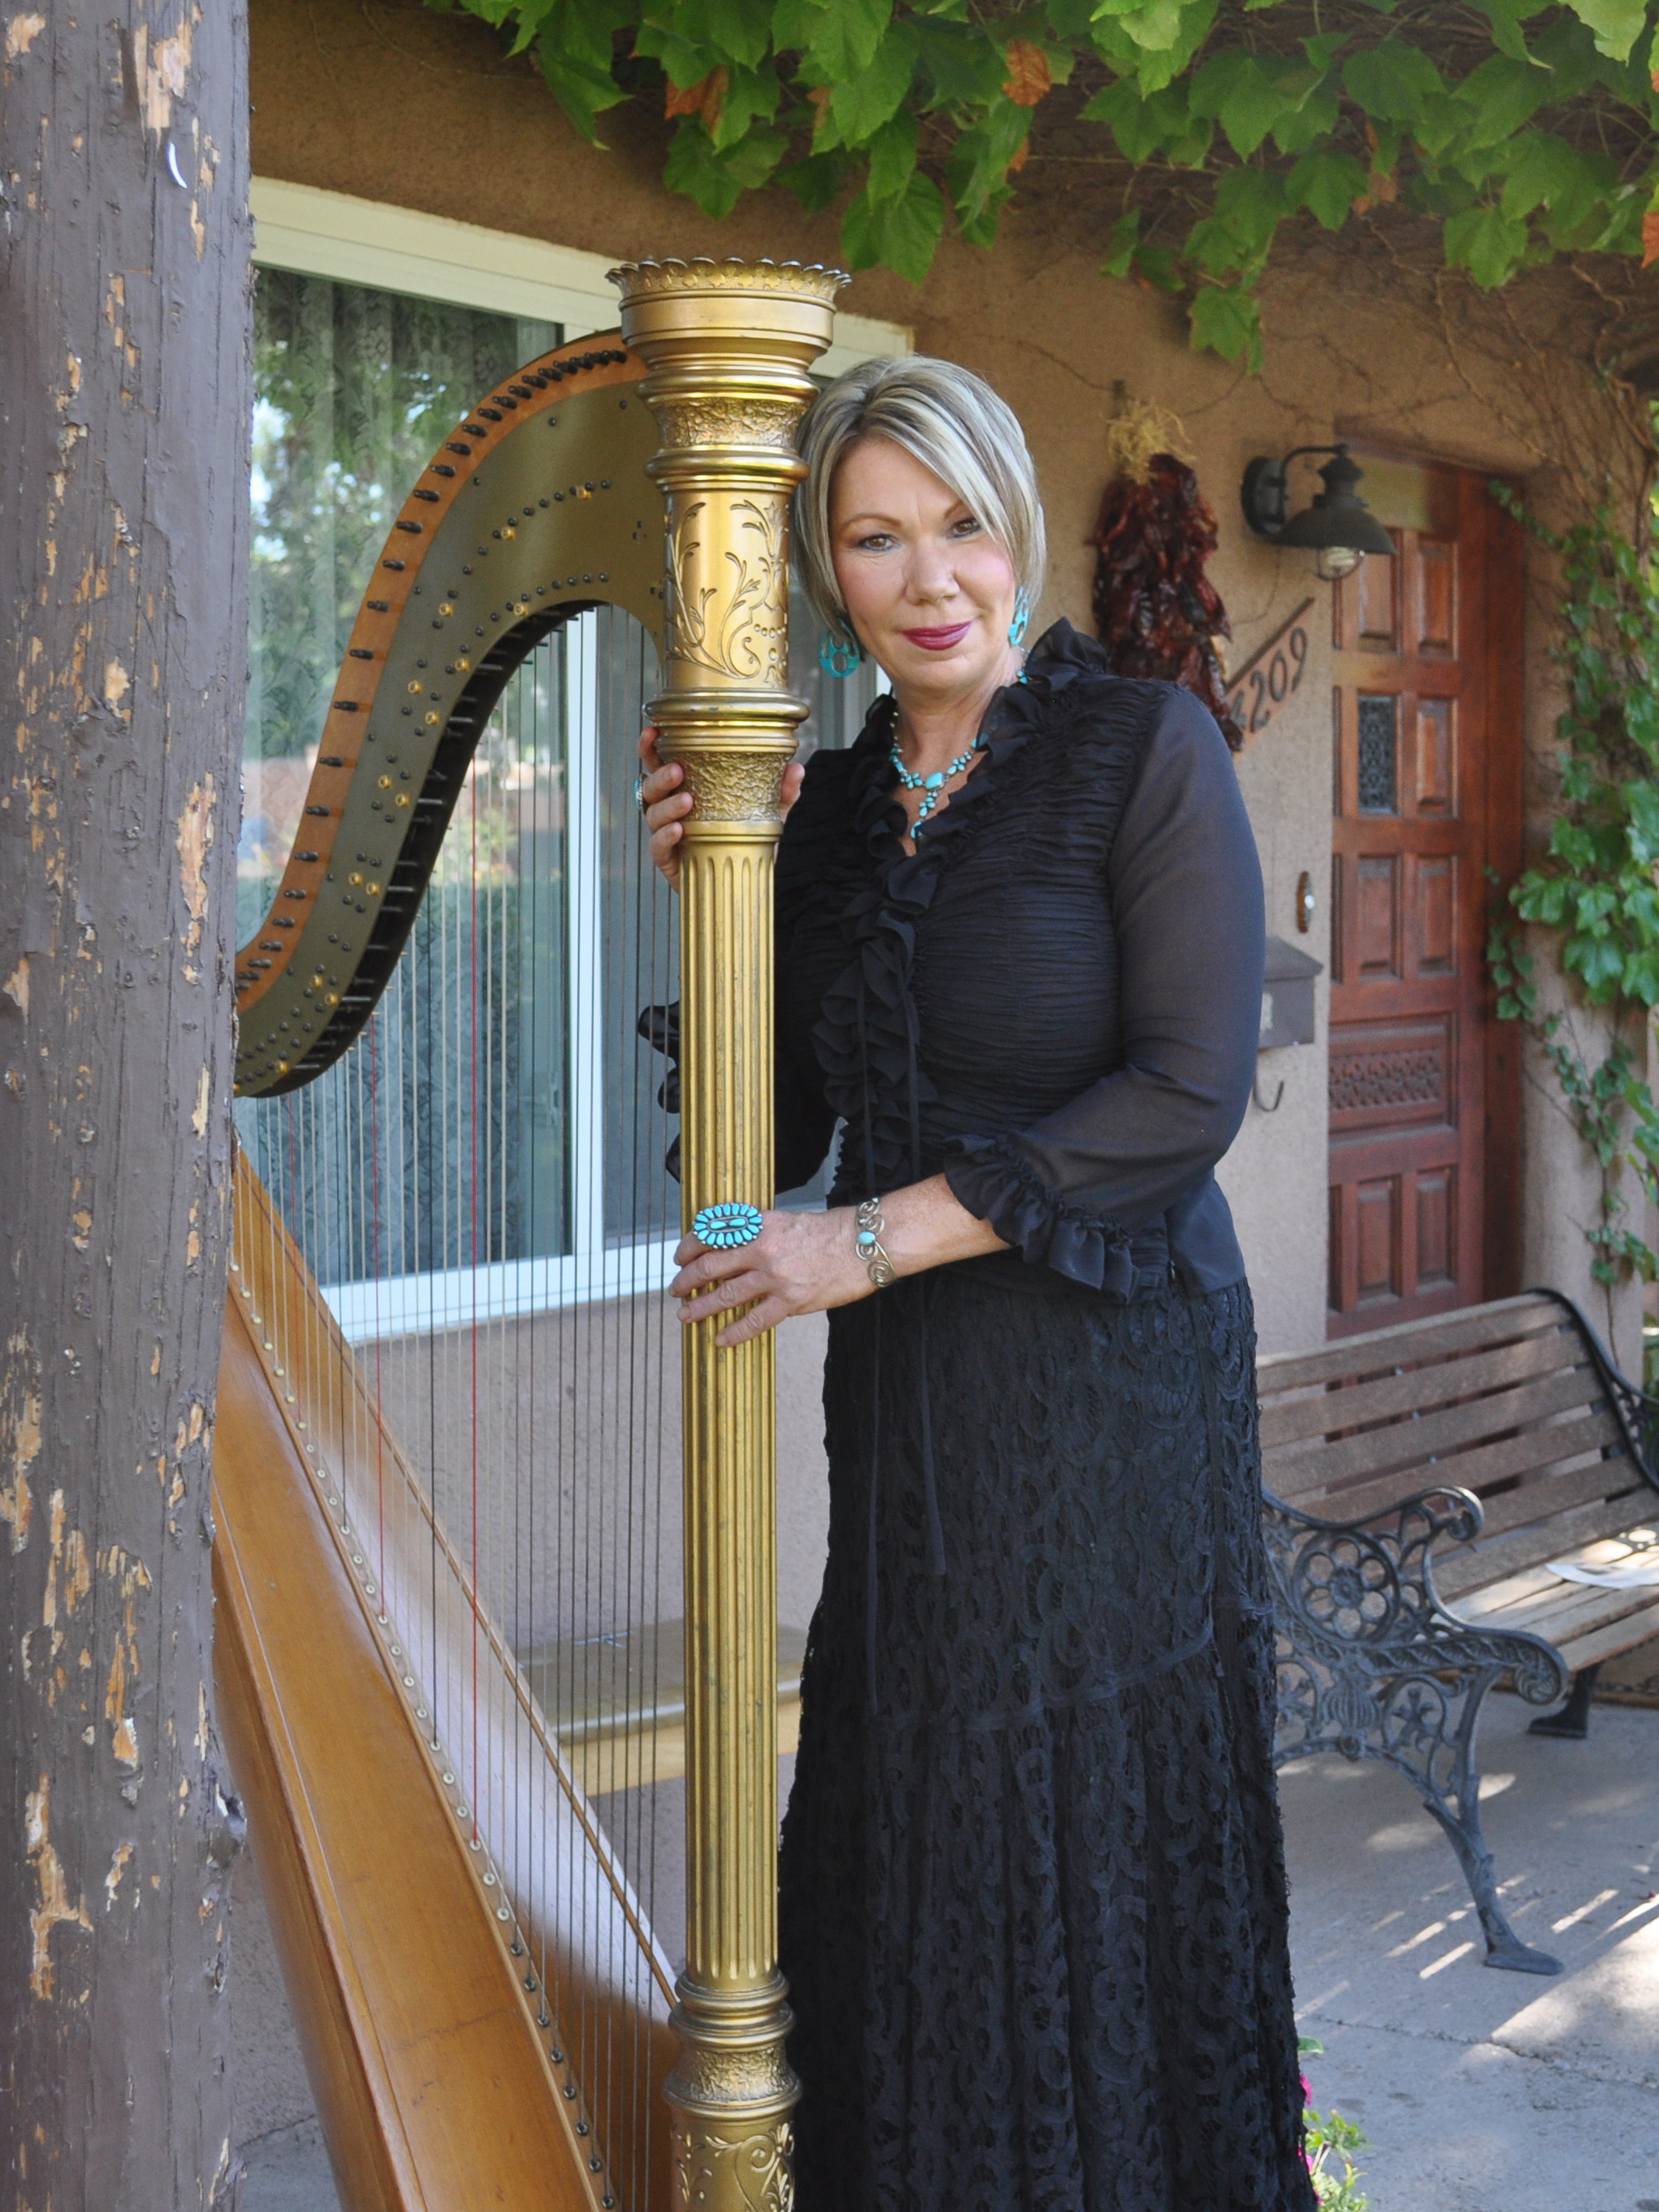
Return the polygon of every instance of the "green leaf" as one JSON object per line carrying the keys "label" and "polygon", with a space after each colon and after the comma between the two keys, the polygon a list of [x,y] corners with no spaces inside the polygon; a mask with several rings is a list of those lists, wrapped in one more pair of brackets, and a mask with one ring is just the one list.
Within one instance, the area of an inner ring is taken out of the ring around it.
{"label": "green leaf", "polygon": [[1201,65],[1193,79],[1190,105],[1194,114],[1218,118],[1234,150],[1244,158],[1255,152],[1281,118],[1294,112],[1298,103],[1284,91],[1253,55],[1237,50],[1213,56]]}
{"label": "green leaf", "polygon": [[1515,61],[1541,68],[1547,65],[1534,60],[1526,46],[1520,26],[1528,17],[1540,12],[1537,0],[1474,0],[1491,24],[1493,42],[1499,52]]}
{"label": "green leaf", "polygon": [[1553,95],[1551,76],[1499,55],[1492,55],[1457,85],[1451,97],[1466,112],[1466,142],[1473,147],[1502,144],[1528,123],[1537,108]]}
{"label": "green leaf", "polygon": [[1565,228],[1572,228],[1589,219],[1603,204],[1617,173],[1610,163],[1604,169],[1554,133],[1534,131],[1523,134],[1508,148],[1507,175],[1500,204],[1504,216],[1521,222],[1540,205],[1548,207]]}
{"label": "green leaf", "polygon": [[1373,49],[1352,56],[1343,69],[1343,82],[1351,97],[1375,120],[1412,125],[1420,117],[1425,100],[1446,88],[1437,69],[1424,51],[1399,40],[1390,40]]}
{"label": "green leaf", "polygon": [[1081,112],[1085,119],[1107,123],[1124,158],[1138,166],[1159,152],[1175,167],[1201,167],[1213,135],[1211,123],[1193,118],[1184,88],[1175,86],[1143,98],[1132,78],[1121,78],[1096,95]]}
{"label": "green leaf", "polygon": [[701,83],[720,63],[720,57],[700,44],[689,43],[672,27],[647,21],[640,24],[635,33],[635,52],[658,62],[675,88],[686,89]]}
{"label": "green leaf", "polygon": [[1196,223],[1185,245],[1188,258],[1206,273],[1221,277],[1239,270],[1255,270],[1264,261],[1278,225],[1288,210],[1285,183],[1277,174],[1263,169],[1244,167],[1226,173],[1218,183],[1212,215]]}
{"label": "green leaf", "polygon": [[1274,125],[1273,135],[1275,144],[1282,153],[1292,158],[1332,136],[1340,122],[1340,101],[1336,86],[1332,82],[1312,92]]}
{"label": "green leaf", "polygon": [[778,170],[773,181],[791,191],[808,213],[822,212],[835,202],[851,165],[847,156],[837,149],[815,154]]}
{"label": "green leaf", "polygon": [[1167,52],[1178,44],[1184,0],[1097,0],[1093,13],[1096,20],[1109,19],[1137,46],[1154,52]]}
{"label": "green leaf", "polygon": [[1001,47],[981,29],[926,21],[915,25],[921,41],[920,68],[933,87],[930,106],[978,106],[999,98],[1005,73]]}
{"label": "green leaf", "polygon": [[1163,90],[1182,75],[1212,31],[1220,0],[1183,0],[1177,8],[1172,0],[1175,33],[1172,44],[1159,46],[1148,36],[1136,34],[1136,26],[1098,15],[1092,27],[1091,40],[1097,53],[1119,74],[1137,77],[1145,94]]}
{"label": "green leaf", "polygon": [[1131,208],[1121,216],[1115,224],[1108,241],[1108,255],[1101,268],[1100,274],[1121,280],[1127,279],[1131,272],[1139,234],[1141,218],[1139,210]]}
{"label": "green leaf", "polygon": [[830,5],[817,5],[817,0],[781,0],[774,18],[773,40],[780,50],[799,49],[822,74],[822,81],[840,84],[859,75],[872,63],[891,18],[891,0],[830,0]]}
{"label": "green leaf", "polygon": [[735,148],[749,135],[757,120],[770,121],[776,112],[781,89],[775,70],[769,67],[761,70],[732,68],[717,130],[712,134],[714,145],[720,151]]}
{"label": "green leaf", "polygon": [[861,145],[897,112],[909,90],[921,41],[915,31],[907,23],[893,24],[883,38],[872,64],[849,81],[836,84],[830,108],[842,142],[851,148]]}
{"label": "green leaf", "polygon": [[1292,208],[1308,207],[1323,227],[1333,231],[1342,228],[1356,200],[1364,193],[1368,179],[1364,167],[1355,156],[1331,147],[1306,154],[1291,172],[1285,185],[1287,201]]}
{"label": "green leaf", "polygon": [[1190,308],[1190,343],[1194,350],[1209,349],[1231,361],[1243,360],[1252,374],[1261,370],[1262,353],[1259,303],[1251,294],[1238,289],[1207,285],[1200,287]]}
{"label": "green leaf", "polygon": [[872,202],[890,198],[904,191],[915,166],[918,131],[914,114],[900,113],[885,125],[874,137],[867,149],[870,162],[866,190]]}
{"label": "green leaf", "polygon": [[993,195],[1004,185],[1010,164],[1027,139],[1032,112],[1001,97],[976,125],[958,134],[949,167],[948,181],[959,218],[966,224],[985,215]]}
{"label": "green leaf", "polygon": [[1488,290],[1504,284],[1520,265],[1528,246],[1525,224],[1510,220],[1497,204],[1483,204],[1448,219],[1443,228],[1443,252],[1448,266],[1467,266],[1477,284]]}
{"label": "green leaf", "polygon": [[843,220],[842,239],[849,267],[854,270],[883,264],[911,283],[920,284],[927,275],[943,229],[945,204],[937,185],[921,172],[913,172],[902,194],[876,203],[863,192],[851,204]]}
{"label": "green leaf", "polygon": [[608,68],[601,70],[574,58],[556,53],[539,41],[534,57],[544,78],[571,123],[591,142],[597,143],[596,116],[620,102],[628,96],[616,82]]}
{"label": "green leaf", "polygon": [[787,148],[787,142],[780,131],[753,130],[737,147],[718,154],[701,121],[690,116],[681,120],[665,164],[664,178],[670,189],[687,193],[704,212],[718,219],[728,216],[744,191],[757,188],[769,180]]}
{"label": "green leaf", "polygon": [[1597,52],[1618,62],[1626,60],[1645,25],[1647,12],[1645,0],[1566,0],[1572,12],[1592,33]]}
{"label": "green leaf", "polygon": [[684,26],[697,25],[704,40],[717,47],[723,58],[748,70],[757,70],[771,50],[772,9],[764,0],[683,0],[676,13]]}

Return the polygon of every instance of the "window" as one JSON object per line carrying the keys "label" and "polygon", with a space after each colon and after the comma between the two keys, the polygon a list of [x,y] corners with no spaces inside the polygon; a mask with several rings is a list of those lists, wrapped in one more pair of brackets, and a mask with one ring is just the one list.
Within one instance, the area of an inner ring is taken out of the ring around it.
{"label": "window", "polygon": [[[349,1336],[359,1340],[474,1323],[661,1286],[678,1233],[678,1195],[663,1165],[674,1124],[659,1098],[666,1064],[639,1032],[641,1013],[677,996],[673,904],[652,871],[635,820],[633,739],[657,677],[653,641],[627,614],[603,609],[575,619],[522,664],[487,727],[404,957],[365,1034],[324,1078],[285,1098],[238,1102],[242,1137]],[[518,310],[545,298],[599,322],[600,296],[509,277],[466,240],[465,264],[445,226],[385,210],[403,245],[412,225],[422,253],[381,252],[365,263],[353,240],[264,221],[271,194],[292,219],[295,188],[256,187],[261,251],[313,266],[261,266],[257,284],[251,671],[238,891],[242,939],[257,929],[294,839],[325,714],[368,574],[408,484],[480,390],[578,329]],[[873,693],[867,672],[840,683],[817,670],[816,628],[803,605],[794,623],[791,679],[813,706],[805,744],[850,742]],[[354,279],[375,269],[462,296],[423,297]],[[301,214],[344,228],[335,195],[298,195]]]}

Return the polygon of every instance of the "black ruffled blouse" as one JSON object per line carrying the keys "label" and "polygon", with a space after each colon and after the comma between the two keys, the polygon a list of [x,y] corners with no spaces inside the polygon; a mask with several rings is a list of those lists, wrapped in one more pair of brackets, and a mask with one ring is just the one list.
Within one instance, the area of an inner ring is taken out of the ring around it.
{"label": "black ruffled blouse", "polygon": [[1230,1212],[1212,1172],[1240,1126],[1253,1079],[1265,956],[1262,879],[1231,756],[1210,714],[1178,687],[1111,676],[1100,647],[1061,621],[1032,650],[1024,681],[998,694],[980,734],[984,757],[949,805],[922,825],[908,855],[890,755],[895,707],[881,698],[852,748],[814,755],[779,848],[777,875],[777,1182],[785,1190],[810,1181],[844,1124],[833,1204],[850,1203],[943,1171],[957,1199],[1012,1249],[957,1264],[1024,1288],[1128,1298],[1176,1276],[1189,1292],[1225,1288],[1244,1274]]}

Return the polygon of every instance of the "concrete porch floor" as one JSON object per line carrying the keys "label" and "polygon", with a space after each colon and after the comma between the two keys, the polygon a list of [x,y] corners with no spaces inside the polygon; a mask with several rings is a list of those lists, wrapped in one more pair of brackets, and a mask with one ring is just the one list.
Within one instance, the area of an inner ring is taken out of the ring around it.
{"label": "concrete porch floor", "polygon": [[[1308,2067],[1317,2103],[1356,2120],[1371,2142],[1361,2161],[1370,2212],[1659,2212],[1659,1711],[1597,1706],[1585,1744],[1528,1737],[1531,1709],[1502,1696],[1489,1700],[1482,1729],[1483,1813],[1508,1912],[1524,1939],[1563,1960],[1563,1975],[1548,1979],[1484,1968],[1479,1928],[1449,1846],[1404,1783],[1388,1772],[1328,1759],[1289,1770],[1281,1778],[1291,1881],[1295,1966],[1302,2027],[1327,2047]],[[315,2121],[301,2116],[249,2134],[242,2212],[339,2212]],[[238,1932],[237,1970],[255,1984],[272,1969],[262,1912],[252,1897]],[[263,2074],[282,2056],[266,2047],[255,2063]]]}

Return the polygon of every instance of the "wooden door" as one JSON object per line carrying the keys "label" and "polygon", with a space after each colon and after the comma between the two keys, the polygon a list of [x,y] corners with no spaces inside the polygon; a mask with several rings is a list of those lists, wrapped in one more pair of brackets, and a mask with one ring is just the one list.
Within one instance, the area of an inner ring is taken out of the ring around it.
{"label": "wooden door", "polygon": [[1483,957],[1488,866],[1512,873],[1519,836],[1519,568],[1516,534],[1474,472],[1365,457],[1365,493],[1395,539],[1395,556],[1370,556],[1334,590],[1334,805],[1329,1079],[1329,1332],[1336,1336],[1471,1303],[1508,1290],[1515,1198],[1513,1038],[1492,1019]]}

